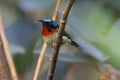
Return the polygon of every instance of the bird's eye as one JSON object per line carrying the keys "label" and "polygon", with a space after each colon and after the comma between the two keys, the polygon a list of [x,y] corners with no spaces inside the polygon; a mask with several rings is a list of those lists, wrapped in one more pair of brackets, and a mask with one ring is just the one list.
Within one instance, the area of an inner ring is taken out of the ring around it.
{"label": "bird's eye", "polygon": [[45,23],[48,25],[51,23],[47,22]]}

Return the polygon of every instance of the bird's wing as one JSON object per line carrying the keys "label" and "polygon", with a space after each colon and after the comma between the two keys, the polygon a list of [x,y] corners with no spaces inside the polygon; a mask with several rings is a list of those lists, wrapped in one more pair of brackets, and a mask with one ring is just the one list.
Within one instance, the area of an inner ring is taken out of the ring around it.
{"label": "bird's wing", "polygon": [[63,36],[64,38],[64,36],[68,38],[70,40],[70,44],[75,47],[79,47],[80,49],[80,46],[75,42],[74,42],[70,36],[70,34],[69,34],[64,31]]}

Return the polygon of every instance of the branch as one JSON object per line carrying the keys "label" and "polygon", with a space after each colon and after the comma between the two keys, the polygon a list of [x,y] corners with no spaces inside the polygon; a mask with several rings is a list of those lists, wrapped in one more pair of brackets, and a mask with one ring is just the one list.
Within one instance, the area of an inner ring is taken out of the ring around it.
{"label": "branch", "polygon": [[59,27],[57,39],[56,39],[54,48],[52,54],[51,60],[51,64],[48,72],[47,79],[48,80],[53,80],[54,73],[56,65],[58,54],[61,42],[62,38],[62,37],[66,23],[68,15],[72,6],[74,2],[74,0],[67,0],[66,6],[65,7],[62,13],[62,14],[60,22],[60,26]]}
{"label": "branch", "polygon": [[[0,36],[0,80],[9,80],[10,78],[10,73],[8,67],[7,61],[5,55],[2,42],[1,35]],[[0,25],[1,27],[1,23]]]}
{"label": "branch", "polygon": [[62,0],[58,0],[56,4],[56,7],[52,18],[55,22],[57,19],[58,12],[62,1]]}
{"label": "branch", "polygon": [[9,47],[5,34],[4,29],[2,24],[2,20],[1,13],[0,14],[0,33],[2,41],[5,54],[5,55],[7,59],[8,65],[11,73],[12,79],[13,80],[18,80],[18,78],[17,73],[15,68],[13,59],[11,53],[9,49]]}
{"label": "branch", "polygon": [[34,75],[33,80],[38,80],[39,73],[41,70],[42,65],[44,58],[47,47],[47,44],[44,42],[42,49],[40,53],[36,67]]}
{"label": "branch", "polygon": [[[39,56],[37,64],[34,75],[33,80],[38,80],[39,73],[41,70],[41,69],[43,62],[45,54],[47,48],[47,44],[44,42],[42,49],[40,53],[40,56]],[[57,14],[59,10],[62,0],[58,0],[56,6],[52,20],[53,18],[54,22],[57,18],[57,15],[59,14]]]}

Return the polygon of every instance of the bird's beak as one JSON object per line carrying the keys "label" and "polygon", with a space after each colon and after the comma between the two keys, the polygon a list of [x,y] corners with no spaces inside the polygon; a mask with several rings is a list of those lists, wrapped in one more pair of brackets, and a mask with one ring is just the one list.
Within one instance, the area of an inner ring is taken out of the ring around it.
{"label": "bird's beak", "polygon": [[36,20],[35,23],[42,22],[43,23],[45,21],[41,20]]}
{"label": "bird's beak", "polygon": [[40,22],[45,22],[42,20],[37,20]]}

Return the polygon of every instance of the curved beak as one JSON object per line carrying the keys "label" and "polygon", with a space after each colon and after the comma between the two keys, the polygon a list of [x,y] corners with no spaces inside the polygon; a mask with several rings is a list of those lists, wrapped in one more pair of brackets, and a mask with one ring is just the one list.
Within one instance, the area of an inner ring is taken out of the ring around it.
{"label": "curved beak", "polygon": [[41,20],[36,20],[35,23],[42,22],[43,23],[45,21]]}
{"label": "curved beak", "polygon": [[42,20],[37,20],[40,22],[45,22]]}

